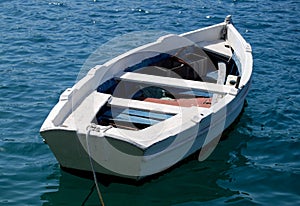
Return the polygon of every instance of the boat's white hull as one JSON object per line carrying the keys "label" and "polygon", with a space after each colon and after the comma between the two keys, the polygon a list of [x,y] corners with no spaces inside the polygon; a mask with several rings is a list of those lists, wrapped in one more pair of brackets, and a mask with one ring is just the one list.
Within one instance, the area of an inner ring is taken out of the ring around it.
{"label": "boat's white hull", "polygon": [[[231,102],[226,109],[226,115],[215,116],[215,119],[221,120],[212,125],[210,118],[198,124],[181,134],[176,135],[145,149],[140,148],[127,142],[117,140],[105,137],[100,137],[91,133],[88,138],[91,151],[93,157],[99,157],[93,163],[95,171],[99,173],[133,179],[138,179],[164,171],[175,164],[199,150],[199,158],[206,158],[213,150],[219,141],[223,131],[231,125],[241,112],[244,105],[244,101],[250,87],[250,83],[239,93],[238,97]],[[85,171],[91,171],[91,166],[86,146],[86,134],[80,134],[75,131],[68,131],[64,129],[48,130],[42,134],[47,143],[55,155],[61,166],[67,168]],[[221,131],[215,133],[219,127],[221,127]],[[171,144],[175,141],[181,144]]]}
{"label": "boat's white hull", "polygon": [[[62,167],[85,171],[93,170],[99,173],[134,179],[140,179],[164,171],[199,150],[199,160],[205,160],[216,146],[219,141],[223,131],[231,125],[241,112],[251,83],[252,63],[251,49],[238,33],[230,24],[227,33],[230,44],[236,51],[240,66],[244,74],[241,78],[240,87],[231,89],[225,86],[227,93],[212,109],[200,110],[195,107],[184,109],[177,115],[156,125],[137,132],[108,127],[97,126],[93,127],[89,124],[95,123],[95,115],[98,111],[111,97],[106,94],[99,95],[91,93],[95,89],[94,85],[97,78],[92,78],[99,74],[98,70],[89,72],[89,79],[83,80],[76,87],[66,90],[61,96],[60,101],[51,112],[41,128],[41,134]],[[213,41],[219,38],[219,33],[225,25],[218,25],[201,30],[180,35],[192,41],[198,42]],[[160,40],[172,48],[172,36],[167,40]],[[117,59],[114,63],[122,62],[126,55]],[[159,48],[159,44],[150,45],[151,48]],[[86,116],[84,111],[91,111]],[[104,66],[103,71],[110,66]],[[219,87],[213,88],[218,92]],[[112,73],[119,73],[112,69]],[[102,79],[108,78],[100,75]],[[98,106],[93,106],[96,101]],[[185,85],[190,81],[184,81]],[[202,86],[198,82],[196,86]],[[129,56],[136,53],[132,52]],[[83,94],[91,94],[88,96]]]}

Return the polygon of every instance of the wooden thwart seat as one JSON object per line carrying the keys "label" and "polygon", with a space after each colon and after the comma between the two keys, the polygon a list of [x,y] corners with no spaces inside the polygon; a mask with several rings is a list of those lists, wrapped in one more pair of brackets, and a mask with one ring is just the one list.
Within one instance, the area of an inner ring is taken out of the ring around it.
{"label": "wooden thwart seat", "polygon": [[129,72],[122,74],[122,76],[118,78],[121,80],[132,82],[148,84],[152,86],[169,87],[171,87],[183,89],[190,89],[199,90],[220,94],[227,94],[236,95],[237,93],[237,89],[233,87],[226,85],[221,85],[212,83],[195,81],[191,80],[182,79],[167,77],[158,76],[145,74]]}
{"label": "wooden thwart seat", "polygon": [[156,103],[140,101],[136,100],[119,98],[115,97],[113,97],[109,100],[108,105],[112,106],[128,108],[132,108],[157,112],[173,114],[177,114],[181,112],[181,108],[177,106],[168,105],[164,105]]}

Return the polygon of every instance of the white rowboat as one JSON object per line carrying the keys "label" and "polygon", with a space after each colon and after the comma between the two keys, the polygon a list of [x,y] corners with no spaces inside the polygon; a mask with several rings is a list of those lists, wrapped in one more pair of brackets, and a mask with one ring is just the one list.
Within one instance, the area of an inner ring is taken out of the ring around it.
{"label": "white rowboat", "polygon": [[154,42],[129,51],[103,64],[93,68],[78,82],[71,88],[66,89],[61,95],[59,100],[42,125],[40,132],[44,140],[49,146],[61,166],[65,168],[83,171],[92,171],[103,174],[127,178],[136,180],[162,172],[199,150],[199,160],[205,160],[216,146],[223,131],[231,125],[241,112],[251,83],[253,61],[251,47],[234,27],[229,16],[221,23],[179,35],[171,34],[160,38]]}

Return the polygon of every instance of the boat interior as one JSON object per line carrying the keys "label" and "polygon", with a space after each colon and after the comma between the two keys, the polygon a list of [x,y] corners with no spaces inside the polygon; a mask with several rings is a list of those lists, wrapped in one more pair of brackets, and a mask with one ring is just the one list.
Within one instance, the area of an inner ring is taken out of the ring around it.
{"label": "boat interior", "polygon": [[[167,53],[161,53],[149,58],[144,59],[138,63],[132,66],[123,69],[121,74],[104,82],[97,87],[97,92],[111,95],[112,97],[98,112],[96,116],[97,124],[105,126],[110,125],[114,127],[131,130],[140,130],[165,120],[177,114],[180,107],[197,107],[205,109],[209,108],[225,95],[231,92],[233,88],[237,88],[239,83],[239,71],[237,66],[231,55],[224,54],[216,52],[210,49],[205,49],[195,45],[174,50]],[[235,52],[223,42],[222,46],[230,53]]]}

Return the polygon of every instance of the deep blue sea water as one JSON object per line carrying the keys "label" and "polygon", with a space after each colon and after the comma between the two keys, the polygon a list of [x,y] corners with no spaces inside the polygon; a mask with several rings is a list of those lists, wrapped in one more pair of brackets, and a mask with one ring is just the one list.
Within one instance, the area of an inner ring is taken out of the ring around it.
{"label": "deep blue sea water", "polygon": [[[50,110],[56,103],[61,92],[74,84],[79,74],[90,64],[85,61],[98,49],[99,62],[148,41],[152,41],[162,33],[174,33],[178,34],[223,21],[226,15],[231,14],[235,25],[248,42],[253,46],[254,68],[252,88],[247,98],[248,104],[239,121],[224,141],[220,142],[212,155],[205,162],[190,161],[174,170],[140,186],[135,186],[118,183],[100,186],[106,205],[176,205],[180,206],[195,205],[300,205],[300,68],[300,2],[296,0],[279,1],[275,0],[175,0],[167,1],[151,0],[145,1],[103,0],[74,1],[0,0],[0,201],[0,205],[82,205],[100,205],[95,189],[88,198],[94,184],[92,180],[84,179],[62,171],[52,153],[39,134],[39,128]],[[140,38],[142,33],[146,38]]]}

